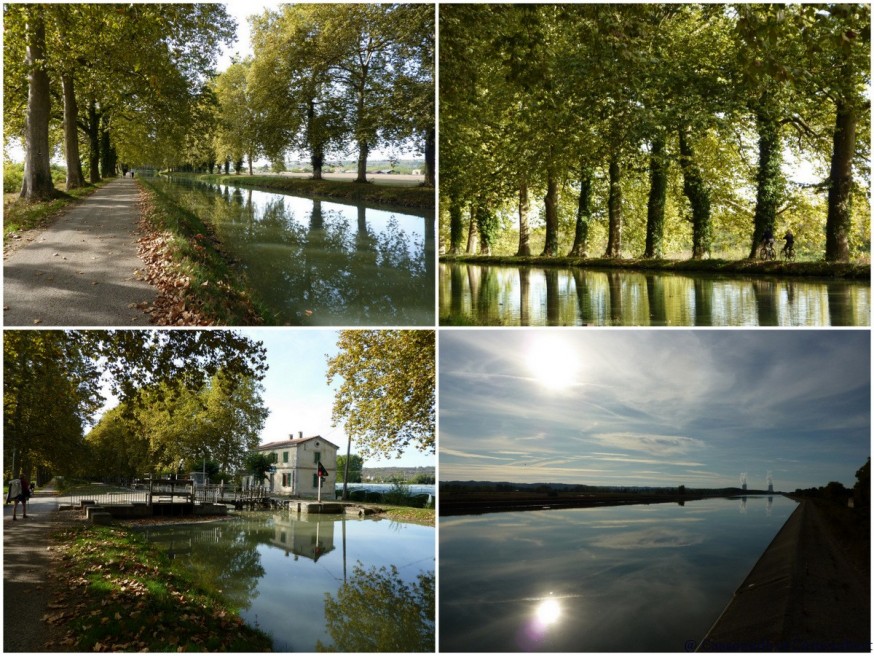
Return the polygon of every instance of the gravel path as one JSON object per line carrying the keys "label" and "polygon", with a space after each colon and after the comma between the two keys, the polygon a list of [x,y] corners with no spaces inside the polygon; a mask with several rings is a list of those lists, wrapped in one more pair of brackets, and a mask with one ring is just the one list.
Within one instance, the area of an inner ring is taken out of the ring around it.
{"label": "gravel path", "polygon": [[25,652],[34,653],[44,651],[43,646],[55,630],[41,620],[46,613],[52,592],[49,574],[51,564],[50,535],[59,522],[55,499],[50,493],[38,492],[28,504],[28,519],[22,519],[23,514],[21,504],[17,510],[18,521],[12,522],[12,505],[4,505],[3,539],[4,613],[3,652]]}
{"label": "gravel path", "polygon": [[67,211],[31,243],[21,247],[7,257],[4,263],[4,326],[133,326],[150,324],[150,316],[134,306],[155,300],[156,292],[149,284],[135,276],[135,270],[145,268],[138,256],[135,229],[139,217],[138,188],[132,179],[120,178],[111,182]]}

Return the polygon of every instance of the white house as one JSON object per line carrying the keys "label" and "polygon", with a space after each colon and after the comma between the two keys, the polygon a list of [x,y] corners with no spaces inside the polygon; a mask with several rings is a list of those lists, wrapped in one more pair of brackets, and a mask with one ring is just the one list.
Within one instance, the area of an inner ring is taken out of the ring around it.
{"label": "white house", "polygon": [[[338,446],[319,436],[303,437],[302,431],[296,439],[292,433],[287,440],[262,444],[255,451],[267,454],[273,460],[275,472],[268,472],[267,488],[272,493],[300,497],[317,497],[319,481],[317,474],[319,462],[329,475],[322,478],[322,498],[333,498],[335,489]],[[252,484],[252,476],[245,477],[245,484]]]}

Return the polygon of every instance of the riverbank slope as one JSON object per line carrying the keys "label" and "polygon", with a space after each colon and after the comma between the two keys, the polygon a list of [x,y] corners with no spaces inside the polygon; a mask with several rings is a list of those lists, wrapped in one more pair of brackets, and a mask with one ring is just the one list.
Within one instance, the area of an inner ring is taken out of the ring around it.
{"label": "riverbank slope", "polygon": [[785,651],[870,651],[870,575],[865,561],[863,543],[871,537],[850,510],[803,500],[760,558],[697,650],[712,652]]}

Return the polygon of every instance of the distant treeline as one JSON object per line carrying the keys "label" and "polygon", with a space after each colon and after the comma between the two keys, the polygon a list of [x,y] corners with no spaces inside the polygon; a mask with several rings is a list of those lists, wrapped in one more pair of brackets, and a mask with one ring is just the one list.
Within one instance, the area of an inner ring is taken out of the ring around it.
{"label": "distant treeline", "polygon": [[801,489],[796,489],[793,496],[809,498],[820,498],[844,504],[852,497],[856,508],[868,508],[871,504],[870,479],[870,456],[865,464],[856,472],[856,481],[853,488],[847,488],[840,482],[832,481],[824,486]]}
{"label": "distant treeline", "polygon": [[362,469],[362,480],[366,482],[393,482],[399,479],[412,484],[434,484],[436,481],[436,472],[435,467],[376,467],[370,468],[366,467]]}
{"label": "distant treeline", "polygon": [[551,495],[583,495],[601,494],[605,495],[616,494],[674,495],[681,494],[711,496],[717,496],[743,494],[766,494],[767,490],[744,490],[737,487],[715,488],[690,488],[682,485],[669,487],[641,486],[600,486],[577,484],[553,483],[522,483],[479,481],[441,481],[440,486],[441,494],[456,494],[461,495],[470,494],[479,495],[490,492],[501,493],[537,493]]}

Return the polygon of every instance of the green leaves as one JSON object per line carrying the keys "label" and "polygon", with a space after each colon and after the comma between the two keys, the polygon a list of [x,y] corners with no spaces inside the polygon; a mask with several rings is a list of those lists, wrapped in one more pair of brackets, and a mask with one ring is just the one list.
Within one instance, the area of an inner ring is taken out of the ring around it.
{"label": "green leaves", "polygon": [[[223,464],[236,464],[256,440],[267,414],[261,402],[259,382],[267,370],[263,346],[230,331],[94,331],[5,331],[4,336],[4,456],[10,463],[14,450],[17,462],[27,466],[46,465],[56,473],[69,474],[83,465],[83,430],[104,402],[102,394],[107,387],[131,410],[150,407],[148,400],[160,405],[170,415],[170,409],[186,407],[186,412],[201,413],[208,409],[208,417],[180,437],[180,446],[169,451],[173,457],[189,456],[198,448],[207,448]],[[127,464],[139,473],[145,458],[144,450],[126,443],[127,436],[133,431],[132,443],[142,435],[130,421],[134,414],[109,413],[95,440],[119,442],[113,454],[126,453],[119,466]],[[154,445],[163,447],[164,442],[157,438]]]}
{"label": "green leaves", "polygon": [[[525,196],[550,199],[530,208],[548,220],[548,230],[531,221],[530,253],[547,240],[547,252],[564,252],[571,247],[574,204],[567,199],[578,194],[576,172],[581,163],[593,171],[591,252],[602,251],[597,243],[607,238],[599,223],[607,213],[609,195],[605,181],[611,160],[622,166],[622,257],[645,252],[648,153],[659,134],[667,134],[663,157],[667,188],[664,203],[664,252],[667,257],[701,256],[711,238],[723,257],[744,257],[749,249],[757,181],[766,172],[770,194],[760,194],[760,208],[777,227],[817,237],[802,247],[809,258],[822,256],[826,201],[807,181],[793,185],[780,182],[790,174],[790,158],[780,158],[789,148],[806,175],[825,170],[830,150],[837,150],[836,118],[839,108],[860,117],[851,170],[866,181],[869,176],[870,111],[862,109],[870,79],[870,7],[866,5],[765,5],[647,4],[472,5],[441,6],[440,52],[441,192],[444,198],[441,231],[449,252],[457,252],[461,241],[459,216],[474,216],[468,224],[475,235],[477,206],[484,205],[498,217],[499,231],[487,241],[496,252],[512,254],[516,235],[524,242],[524,226],[516,233],[516,210]],[[678,132],[683,125],[693,137],[699,188],[711,191],[710,226],[702,224],[703,206],[683,199]],[[756,161],[755,146],[760,136],[756,118],[765,105],[778,138],[767,137],[777,156]],[[865,203],[853,207],[852,227],[842,220],[844,234],[865,235],[870,213]],[[860,187],[845,173],[831,184],[858,194]],[[848,192],[828,204],[848,206]],[[802,205],[816,209],[812,214],[795,211]],[[868,252],[863,239],[856,252]],[[695,229],[686,219],[691,213]]]}
{"label": "green leaves", "polygon": [[430,330],[348,330],[341,332],[338,344],[341,353],[328,360],[327,378],[330,385],[337,377],[343,379],[336,393],[333,409],[334,426],[343,422],[347,433],[355,442],[363,457],[401,455],[409,446],[432,454],[435,449],[435,332]]}

